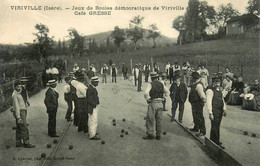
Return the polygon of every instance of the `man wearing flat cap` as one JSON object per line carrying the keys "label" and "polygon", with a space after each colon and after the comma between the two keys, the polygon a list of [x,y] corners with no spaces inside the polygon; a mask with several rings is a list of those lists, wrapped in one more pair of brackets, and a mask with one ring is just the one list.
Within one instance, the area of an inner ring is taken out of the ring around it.
{"label": "man wearing flat cap", "polygon": [[206,92],[207,102],[206,100],[206,105],[209,112],[209,117],[211,121],[211,128],[210,135],[210,139],[218,145],[223,149],[224,149],[224,146],[222,146],[219,140],[220,138],[220,126],[222,118],[222,116],[226,116],[226,107],[223,96],[221,90],[221,79],[218,77],[216,77],[212,79],[213,85],[212,83],[212,87],[209,87]]}
{"label": "man wearing flat cap", "polygon": [[48,117],[48,135],[51,137],[60,137],[57,135],[56,128],[56,117],[58,106],[58,102],[59,94],[56,89],[55,89],[57,85],[56,80],[49,80],[47,85],[49,86],[49,87],[45,94],[45,98],[44,102],[47,109]]}
{"label": "man wearing flat cap", "polygon": [[192,75],[192,81],[191,90],[189,94],[189,102],[191,103],[193,119],[194,123],[194,127],[191,129],[189,130],[196,132],[200,131],[199,132],[196,136],[204,136],[206,133],[205,122],[203,114],[203,110],[204,104],[206,101],[206,94],[205,96],[203,85],[200,80],[200,76],[198,72],[193,72]]}
{"label": "man wearing flat cap", "polygon": [[173,122],[175,118],[175,114],[178,106],[179,104],[179,111],[178,120],[181,124],[182,122],[182,121],[184,110],[184,104],[187,98],[187,95],[188,93],[186,85],[182,82],[181,81],[181,77],[182,76],[178,75],[176,77],[175,75],[174,82],[172,84],[170,88],[170,95],[172,102],[172,113],[171,122]]}
{"label": "man wearing flat cap", "polygon": [[12,112],[16,120],[16,147],[34,148],[35,146],[36,145],[31,145],[29,139],[29,134],[28,127],[26,121],[27,111],[27,107],[23,98],[21,94],[22,90],[22,86],[20,81],[18,80],[17,79],[14,83],[14,91],[12,95],[13,106],[14,108]]}
{"label": "man wearing flat cap", "polygon": [[160,140],[162,131],[161,128],[161,123],[163,107],[163,100],[164,94],[168,94],[169,92],[168,88],[161,82],[158,80],[158,76],[157,72],[151,72],[150,75],[152,82],[149,84],[145,90],[144,97],[146,100],[148,104],[147,114],[146,121],[146,133],[147,135],[143,137],[143,139],[148,140],[154,139],[154,119],[156,123],[156,139],[159,140]]}
{"label": "man wearing flat cap", "polygon": [[87,104],[88,118],[89,136],[90,140],[101,140],[99,139],[101,138],[97,137],[97,133],[98,119],[98,110],[99,100],[98,93],[96,88],[98,85],[98,83],[99,81],[97,76],[95,76],[91,78],[91,85],[89,85],[87,92]]}

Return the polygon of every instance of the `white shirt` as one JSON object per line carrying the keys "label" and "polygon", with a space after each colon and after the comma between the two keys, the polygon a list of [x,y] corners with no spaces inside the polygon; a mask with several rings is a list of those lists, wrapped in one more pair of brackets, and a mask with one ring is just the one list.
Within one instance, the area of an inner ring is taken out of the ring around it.
{"label": "white shirt", "polygon": [[17,92],[15,89],[12,95],[12,97],[14,109],[16,113],[17,118],[21,117],[20,116],[20,110],[22,109],[26,109],[26,106],[22,96],[20,92]]}
{"label": "white shirt", "polygon": [[[151,99],[150,98],[150,97],[149,93],[152,88],[152,85],[150,84],[148,84],[147,87],[144,92],[144,98],[147,100]],[[163,90],[166,97],[169,93],[170,93],[168,88],[161,82],[163,84],[164,88]]]}
{"label": "white shirt", "polygon": [[65,94],[66,92],[66,94],[70,92],[70,86],[71,85],[67,84],[65,86],[64,84],[63,90]]}
{"label": "white shirt", "polygon": [[73,71],[75,72],[79,70],[79,67],[77,65],[76,69],[74,66]]}
{"label": "white shirt", "polygon": [[139,74],[139,70],[140,69],[136,68],[134,70],[136,74],[136,78],[138,78]]}
{"label": "white shirt", "polygon": [[165,72],[167,72],[168,71],[169,73],[169,69],[171,65],[169,64],[167,64],[165,68]]}
{"label": "white shirt", "polygon": [[57,68],[54,67],[50,70],[52,70],[52,74],[59,74],[59,72]]}
{"label": "white shirt", "polygon": [[96,71],[95,67],[92,67],[92,70],[95,74],[96,72]]}
{"label": "white shirt", "polygon": [[76,88],[76,94],[78,98],[85,98],[86,96],[87,88],[83,83],[79,82],[78,82],[75,88]]}
{"label": "white shirt", "polygon": [[47,74],[52,74],[52,69],[50,68],[49,67],[46,71]]}
{"label": "white shirt", "polygon": [[203,101],[206,101],[206,96],[204,92],[204,88],[202,84],[198,83],[200,84],[197,84],[196,88],[195,88],[198,93],[200,97]]}
{"label": "white shirt", "polygon": [[[212,101],[213,97],[214,93],[213,95],[213,90],[212,89],[208,89],[206,92],[206,96],[207,98],[206,103],[206,107],[208,110],[209,114],[212,114]],[[226,107],[225,102],[223,96],[222,98],[224,104],[223,109],[225,111],[226,111]],[[217,90],[219,91],[218,88]]]}

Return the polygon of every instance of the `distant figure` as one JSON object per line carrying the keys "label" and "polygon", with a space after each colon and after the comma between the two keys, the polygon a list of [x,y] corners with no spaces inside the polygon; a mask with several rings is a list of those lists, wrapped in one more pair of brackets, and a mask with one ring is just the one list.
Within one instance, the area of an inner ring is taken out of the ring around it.
{"label": "distant figure", "polygon": [[56,117],[58,106],[58,102],[59,94],[56,89],[55,89],[57,85],[56,80],[49,80],[48,83],[49,87],[45,94],[45,97],[44,102],[47,109],[48,117],[48,135],[51,137],[60,137],[57,135],[56,128]]}
{"label": "distant figure", "polygon": [[186,86],[189,86],[190,84],[190,70],[189,72],[190,68],[187,64],[188,63],[183,63],[182,69],[183,73],[183,81]]}
{"label": "distant figure", "polygon": [[78,67],[77,63],[75,63],[73,69],[73,71],[74,73],[79,71],[79,67]]}
{"label": "distant figure", "polygon": [[29,133],[26,119],[27,115],[27,107],[23,98],[21,94],[22,90],[22,85],[20,81],[16,80],[15,82],[14,80],[14,90],[12,96],[13,107],[12,112],[16,120],[16,147],[34,148],[36,146],[31,144],[30,145],[29,137]]}
{"label": "distant figure", "polygon": [[138,75],[138,83],[137,90],[138,92],[142,91],[141,86],[142,88],[142,68],[141,70],[142,66],[143,65],[139,64],[138,69],[139,70]]}
{"label": "distant figure", "polygon": [[107,83],[107,78],[108,68],[106,64],[105,63],[101,69],[102,81],[102,83]]}
{"label": "distant figure", "polygon": [[86,95],[87,99],[87,104],[88,118],[89,136],[90,140],[101,140],[99,139],[101,138],[97,137],[97,133],[98,119],[98,110],[99,100],[98,93],[96,88],[98,85],[98,77],[96,76],[91,78],[91,84],[88,88]]}
{"label": "distant figure", "polygon": [[135,68],[134,66],[132,73],[134,76],[134,78],[135,88],[137,85],[139,73],[138,64],[135,64]]}
{"label": "distant figure", "polygon": [[112,69],[111,67],[110,73],[112,76],[112,83],[116,82],[114,83],[116,83],[117,69],[115,65],[116,64],[112,64]]}
{"label": "distant figure", "polygon": [[167,77],[168,80],[169,78],[169,69],[171,66],[170,62],[167,62],[166,67],[165,65],[165,70]]}
{"label": "distant figure", "polygon": [[171,65],[169,68],[169,78],[171,84],[174,80],[174,65]]}
{"label": "distant figure", "polygon": [[174,65],[174,77],[180,75],[180,71],[181,69],[179,64],[177,63],[179,62],[175,62]]}
{"label": "distant figure", "polygon": [[94,64],[90,65],[92,66],[92,70],[96,76],[96,67],[95,69]]}
{"label": "distant figure", "polygon": [[124,64],[126,63],[123,63],[122,70],[123,76],[125,81],[127,78],[127,73],[128,69],[126,65]]}
{"label": "distant figure", "polygon": [[88,75],[87,84],[88,85],[92,84],[91,83],[91,77],[94,77],[95,75],[95,74],[92,69],[94,68],[91,66],[90,67],[89,71],[87,71],[87,77]]}
{"label": "distant figure", "polygon": [[143,71],[145,75],[145,82],[149,82],[148,81],[150,70],[150,66],[147,62],[145,66],[144,64],[144,68]]}
{"label": "distant figure", "polygon": [[155,71],[158,75],[160,71],[158,64],[156,63],[154,63],[154,73]]}
{"label": "distant figure", "polygon": [[201,81],[205,89],[208,87],[208,79],[209,73],[207,69],[206,70],[205,65],[201,65],[201,69],[199,75],[200,73],[201,79]]}

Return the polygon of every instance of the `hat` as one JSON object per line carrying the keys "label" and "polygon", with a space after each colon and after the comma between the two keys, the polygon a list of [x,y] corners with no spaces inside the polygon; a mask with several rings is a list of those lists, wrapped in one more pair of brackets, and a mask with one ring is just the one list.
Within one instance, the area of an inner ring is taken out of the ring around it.
{"label": "hat", "polygon": [[81,69],[82,71],[86,71],[86,69],[84,68]]}
{"label": "hat", "polygon": [[74,76],[74,72],[70,72],[69,71],[68,76]]}
{"label": "hat", "polygon": [[113,66],[115,66],[114,62],[112,65]]}
{"label": "hat", "polygon": [[47,84],[48,85],[52,85],[56,84],[56,80],[49,80]]}
{"label": "hat", "polygon": [[199,79],[201,77],[198,72],[192,72],[192,77],[196,79]]}
{"label": "hat", "polygon": [[99,82],[98,77],[99,76],[93,76],[95,77],[91,77],[91,82]]}
{"label": "hat", "polygon": [[150,75],[152,77],[158,77],[158,76],[157,72],[151,72]]}
{"label": "hat", "polygon": [[78,66],[76,62],[74,65],[74,67]]}
{"label": "hat", "polygon": [[21,82],[28,82],[29,81],[28,77],[21,77]]}

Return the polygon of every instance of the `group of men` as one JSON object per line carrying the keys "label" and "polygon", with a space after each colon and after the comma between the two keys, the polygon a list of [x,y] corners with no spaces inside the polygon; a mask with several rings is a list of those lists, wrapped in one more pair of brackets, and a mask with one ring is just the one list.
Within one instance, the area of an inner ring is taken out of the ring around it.
{"label": "group of men", "polygon": [[[74,119],[73,124],[78,127],[78,132],[84,131],[82,132],[87,133],[89,133],[89,136],[90,140],[101,140],[99,139],[101,138],[97,137],[97,132],[98,119],[97,119],[99,100],[98,93],[96,88],[98,85],[99,80],[97,76],[93,76],[90,78],[90,82],[87,82],[86,78],[84,74],[85,73],[80,73],[75,76],[74,73],[70,72],[68,77],[65,78],[66,84],[64,87],[64,98],[67,103],[68,107],[67,112],[65,118],[68,122],[72,120],[72,110],[74,113]],[[73,106],[74,104],[74,109],[72,108]]]}
{"label": "group of men", "polygon": [[[189,101],[191,105],[192,109],[192,114],[194,123],[194,127],[189,130],[195,132],[199,132],[195,135],[199,137],[206,135],[205,121],[203,114],[203,108],[206,102],[207,108],[209,112],[209,117],[211,121],[210,139],[222,148],[224,147],[220,141],[220,125],[222,118],[222,116],[226,116],[226,108],[223,96],[221,90],[221,79],[218,77],[214,77],[212,80],[213,84],[205,90],[201,80],[201,75],[197,72],[192,72],[191,77],[191,88],[189,94]],[[153,132],[154,124],[154,119],[156,123],[156,139],[160,141],[162,131],[161,130],[161,119],[163,108],[164,94],[170,94],[172,102],[172,116],[171,121],[173,122],[175,119],[176,110],[179,104],[179,112],[178,121],[182,123],[183,114],[184,110],[184,104],[186,100],[188,95],[188,91],[186,86],[181,80],[182,77],[179,75],[175,75],[174,81],[171,85],[170,90],[166,87],[164,83],[158,80],[159,76],[156,72],[151,72],[150,74],[152,82],[146,88],[144,96],[148,104],[148,108],[146,120],[146,127],[147,135],[143,139],[149,140],[154,138]]]}

